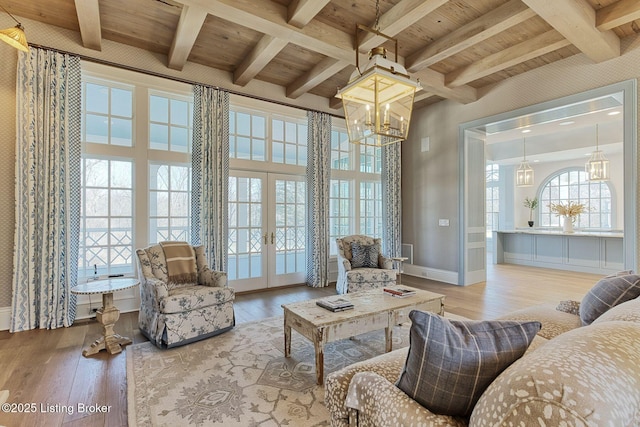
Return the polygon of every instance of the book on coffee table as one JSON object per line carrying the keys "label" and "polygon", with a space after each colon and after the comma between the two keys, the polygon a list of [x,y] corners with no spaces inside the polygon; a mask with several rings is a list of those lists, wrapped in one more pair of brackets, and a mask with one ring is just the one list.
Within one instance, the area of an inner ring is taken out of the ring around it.
{"label": "book on coffee table", "polygon": [[321,307],[334,312],[347,310],[349,309],[353,309],[354,307],[353,303],[343,298],[332,298],[328,299],[317,300],[316,304]]}
{"label": "book on coffee table", "polygon": [[383,288],[383,292],[392,296],[402,298],[411,296],[416,294],[417,293],[413,290],[406,289],[404,288],[397,287],[395,288]]}

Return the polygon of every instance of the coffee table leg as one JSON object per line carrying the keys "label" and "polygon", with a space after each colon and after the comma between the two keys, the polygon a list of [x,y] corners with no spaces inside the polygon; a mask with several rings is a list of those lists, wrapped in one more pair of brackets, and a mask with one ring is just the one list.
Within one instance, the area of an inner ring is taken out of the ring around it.
{"label": "coffee table leg", "polygon": [[393,330],[391,326],[387,326],[385,329],[385,350],[387,353],[391,351],[392,351],[392,330]]}
{"label": "coffee table leg", "polygon": [[284,332],[284,347],[285,357],[290,357],[291,351],[291,327],[287,324],[287,320],[285,317]]}
{"label": "coffee table leg", "polygon": [[323,374],[324,359],[324,355],[323,350],[324,344],[322,336],[322,330],[317,331],[314,341],[315,353],[316,367],[317,385],[323,385],[323,380],[324,372]]}

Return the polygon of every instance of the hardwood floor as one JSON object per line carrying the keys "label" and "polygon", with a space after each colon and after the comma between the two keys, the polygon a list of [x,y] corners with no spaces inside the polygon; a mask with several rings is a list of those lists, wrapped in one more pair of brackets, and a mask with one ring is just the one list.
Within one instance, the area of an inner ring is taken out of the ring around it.
{"label": "hardwood floor", "polygon": [[[37,330],[11,334],[6,331],[0,332],[0,390],[9,390],[8,403],[35,404],[35,413],[12,413],[0,412],[0,426],[127,426],[126,351],[112,357],[103,351],[86,359],[80,352],[101,334],[100,325],[94,320],[76,322],[72,327],[53,330]],[[487,282],[461,287],[405,275],[401,276],[403,283],[446,295],[445,311],[475,319],[493,318],[514,310],[541,303],[555,303],[563,299],[579,300],[601,276],[503,264],[489,266]],[[281,304],[335,294],[335,287],[315,289],[304,286],[298,286],[237,295],[235,306],[237,324],[282,315]],[[146,341],[137,328],[137,312],[122,314],[116,326],[116,332],[132,338],[135,344]],[[87,411],[107,407],[107,412]]]}

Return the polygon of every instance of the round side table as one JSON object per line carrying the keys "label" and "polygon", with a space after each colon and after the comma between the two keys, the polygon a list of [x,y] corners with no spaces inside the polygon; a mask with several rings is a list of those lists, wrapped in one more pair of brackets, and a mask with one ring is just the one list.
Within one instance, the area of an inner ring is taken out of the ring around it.
{"label": "round side table", "polygon": [[122,346],[127,345],[132,343],[131,339],[119,335],[114,332],[114,326],[119,318],[119,311],[113,303],[113,293],[119,291],[131,288],[139,285],[139,281],[135,279],[125,278],[114,278],[105,280],[91,281],[79,285],[71,289],[71,293],[79,295],[85,295],[102,294],[103,307],[96,311],[96,318],[99,323],[103,325],[103,336],[98,339],[87,348],[83,350],[82,354],[86,357],[95,354],[104,349],[110,354],[116,354],[122,352]]}

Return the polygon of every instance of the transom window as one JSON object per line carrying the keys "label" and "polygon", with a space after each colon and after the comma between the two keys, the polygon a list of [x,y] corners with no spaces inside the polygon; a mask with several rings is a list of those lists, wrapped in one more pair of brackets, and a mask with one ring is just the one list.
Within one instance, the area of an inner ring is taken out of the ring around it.
{"label": "transom window", "polygon": [[98,80],[86,83],[83,88],[83,141],[91,143],[105,144],[131,147],[133,143],[133,86],[111,82],[104,84]]}
{"label": "transom window", "polygon": [[595,181],[589,181],[588,176],[583,169],[573,168],[560,171],[548,178],[541,188],[539,198],[540,202],[539,206],[540,224],[544,226],[557,227],[561,226],[561,219],[550,211],[549,203],[566,203],[570,201],[584,204],[589,211],[578,216],[575,226],[581,228],[609,229],[614,228],[612,210],[612,192],[607,182]]}

